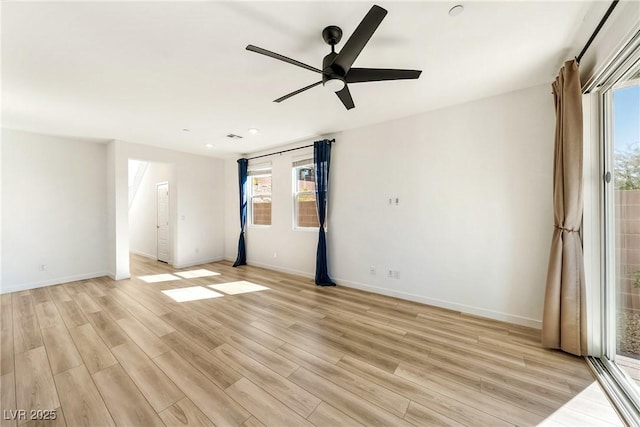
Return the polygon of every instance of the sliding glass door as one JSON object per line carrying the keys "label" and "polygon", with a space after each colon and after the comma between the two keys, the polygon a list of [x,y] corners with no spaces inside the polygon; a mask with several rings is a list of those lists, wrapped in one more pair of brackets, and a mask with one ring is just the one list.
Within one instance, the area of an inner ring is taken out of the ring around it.
{"label": "sliding glass door", "polygon": [[640,61],[632,54],[629,60],[623,62],[600,91],[602,126],[602,139],[604,143],[605,231],[605,276],[603,294],[604,329],[603,334],[605,340],[603,360],[608,366],[610,372],[632,400],[640,403]]}

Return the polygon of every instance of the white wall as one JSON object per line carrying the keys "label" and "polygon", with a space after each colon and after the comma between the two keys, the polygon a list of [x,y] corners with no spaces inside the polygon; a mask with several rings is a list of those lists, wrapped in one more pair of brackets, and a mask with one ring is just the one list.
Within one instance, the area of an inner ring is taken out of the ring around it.
{"label": "white wall", "polygon": [[[2,293],[57,283],[104,275],[107,270],[107,218],[106,145],[89,141],[77,140],[2,129]],[[41,264],[46,265],[46,270],[38,271]]]}
{"label": "white wall", "polygon": [[[512,93],[338,134],[332,153],[328,223],[329,273],[338,283],[490,317],[540,327],[552,223],[552,178],[554,113],[549,84]],[[273,224],[271,228],[249,228],[247,234],[248,263],[313,276],[317,233],[292,230],[291,159],[303,153],[296,151],[271,157],[273,173]],[[235,259],[239,229],[236,162],[229,159],[225,167],[226,181],[227,230],[225,255],[229,259]],[[400,270],[400,279],[386,278],[387,269]],[[388,206],[388,197],[399,198],[399,206]],[[377,275],[369,274],[369,266],[375,266]]]}
{"label": "white wall", "polygon": [[157,214],[156,201],[156,184],[162,182],[168,182],[170,193],[169,199],[170,209],[169,215],[170,223],[170,235],[169,239],[170,257],[169,263],[172,264],[172,232],[175,227],[175,218],[171,213],[176,211],[176,205],[174,185],[173,168],[172,164],[149,162],[128,212],[129,224],[129,252],[157,259],[157,237],[156,218]]}
{"label": "white wall", "polygon": [[[126,150],[126,143],[112,139],[107,146],[107,178],[108,234],[108,275],[116,280],[124,279],[130,277],[129,266],[129,241],[128,218],[128,164]],[[127,187],[127,191],[121,190]]]}

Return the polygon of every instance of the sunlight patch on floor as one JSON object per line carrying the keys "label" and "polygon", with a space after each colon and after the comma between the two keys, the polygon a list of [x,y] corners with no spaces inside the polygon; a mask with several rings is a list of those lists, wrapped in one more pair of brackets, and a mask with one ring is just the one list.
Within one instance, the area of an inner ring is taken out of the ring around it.
{"label": "sunlight patch on floor", "polygon": [[612,407],[600,386],[595,381],[575,396],[543,421],[538,424],[538,426],[552,427],[561,426],[575,426],[594,425],[594,419],[598,420],[598,426],[622,426],[624,425]]}
{"label": "sunlight patch on floor", "polygon": [[138,276],[138,278],[148,283],[155,283],[159,282],[170,281],[181,280],[181,278],[173,275],[171,274],[154,274],[156,275]]}
{"label": "sunlight patch on floor", "polygon": [[216,272],[215,272],[205,269],[200,269],[196,270],[192,270],[179,272],[175,272],[174,274],[186,279],[203,277],[216,276],[221,274]]}
{"label": "sunlight patch on floor", "polygon": [[264,286],[253,283],[246,281],[239,281],[235,282],[231,282],[214,285],[207,286],[217,290],[232,295],[253,292],[257,291],[268,290],[269,288]]}
{"label": "sunlight patch on floor", "polygon": [[177,302],[183,302],[207,299],[221,297],[225,296],[217,292],[212,291],[204,287],[200,286],[195,286],[193,287],[181,288],[166,290],[164,290],[161,292],[168,296]]}

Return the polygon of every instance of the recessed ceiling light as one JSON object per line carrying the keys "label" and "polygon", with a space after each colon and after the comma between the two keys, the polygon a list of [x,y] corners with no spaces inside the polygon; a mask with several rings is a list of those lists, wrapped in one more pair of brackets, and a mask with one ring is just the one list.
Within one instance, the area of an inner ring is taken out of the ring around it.
{"label": "recessed ceiling light", "polygon": [[214,144],[209,143],[205,144],[205,147],[209,149],[213,148],[214,146],[212,145]]}
{"label": "recessed ceiling light", "polygon": [[248,131],[250,134],[255,135],[259,133],[259,129],[255,128],[249,128]]}
{"label": "recessed ceiling light", "polygon": [[464,10],[464,7],[461,5],[456,5],[449,10],[448,14],[453,17],[456,16],[460,15]]}

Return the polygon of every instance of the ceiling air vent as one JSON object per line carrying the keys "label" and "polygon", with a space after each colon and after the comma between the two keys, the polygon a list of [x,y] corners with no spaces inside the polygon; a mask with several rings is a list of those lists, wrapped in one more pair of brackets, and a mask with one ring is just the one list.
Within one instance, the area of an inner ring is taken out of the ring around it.
{"label": "ceiling air vent", "polygon": [[227,138],[234,139],[240,139],[244,138],[242,136],[230,133],[231,134],[226,135]]}

